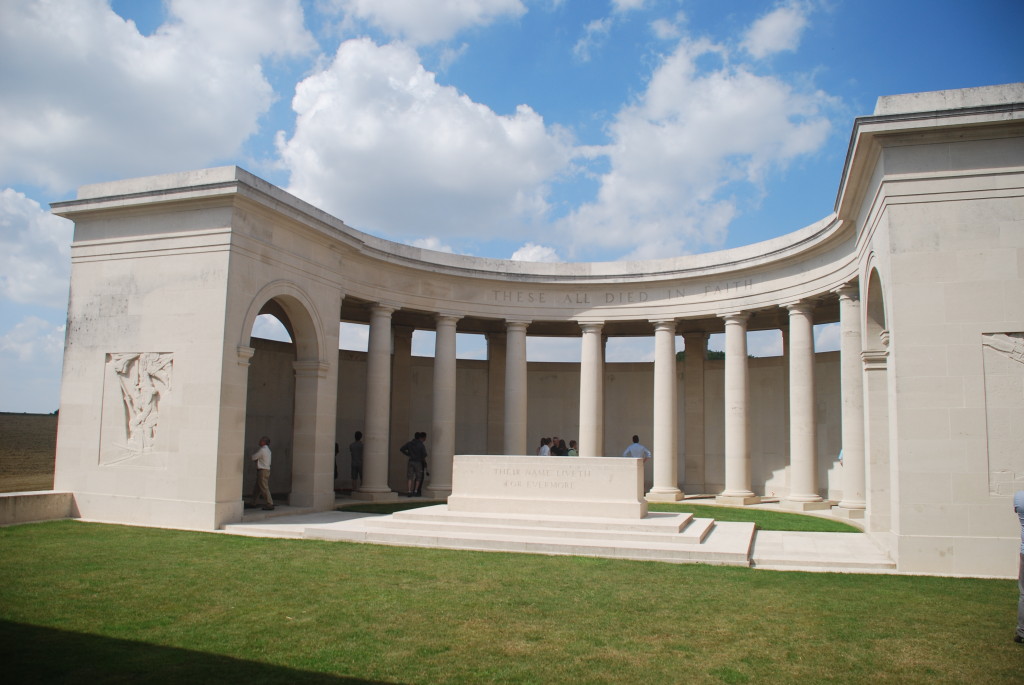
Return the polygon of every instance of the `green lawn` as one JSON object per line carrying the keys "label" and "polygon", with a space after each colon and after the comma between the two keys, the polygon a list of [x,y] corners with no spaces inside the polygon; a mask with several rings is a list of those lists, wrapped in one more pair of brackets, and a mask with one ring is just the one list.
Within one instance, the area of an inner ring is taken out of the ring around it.
{"label": "green lawn", "polygon": [[5,682],[443,683],[704,683],[826,682],[849,683],[1019,683],[1024,675],[1024,647],[1011,642],[1018,595],[1013,581],[786,572],[585,558],[435,550],[299,540],[267,539],[64,521],[0,528],[0,654]]}

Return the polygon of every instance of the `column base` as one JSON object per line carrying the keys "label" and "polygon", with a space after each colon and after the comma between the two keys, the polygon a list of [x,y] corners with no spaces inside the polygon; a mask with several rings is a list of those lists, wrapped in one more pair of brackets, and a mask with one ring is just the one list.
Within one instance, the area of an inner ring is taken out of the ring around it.
{"label": "column base", "polygon": [[427,496],[432,499],[447,499],[452,493],[452,488],[450,487],[433,488],[428,486],[424,490]]}
{"label": "column base", "polygon": [[653,489],[645,495],[645,499],[649,502],[676,502],[684,499],[684,493],[676,488],[671,489]]}
{"label": "column base", "polygon": [[737,494],[739,495],[725,494],[715,496],[715,502],[718,504],[743,506],[755,504],[759,504],[762,498],[753,494],[747,495]]}
{"label": "column base", "polygon": [[863,508],[851,508],[840,505],[832,507],[832,513],[835,517],[850,519],[864,519],[867,511]]}
{"label": "column base", "polygon": [[398,501],[398,493],[388,490],[390,491],[377,492],[355,491],[350,494],[352,499],[375,502],[382,501]]}
{"label": "column base", "polygon": [[787,499],[782,499],[779,503],[781,508],[793,511],[815,511],[831,509],[835,505],[834,501],[823,500],[813,501],[799,501]]}

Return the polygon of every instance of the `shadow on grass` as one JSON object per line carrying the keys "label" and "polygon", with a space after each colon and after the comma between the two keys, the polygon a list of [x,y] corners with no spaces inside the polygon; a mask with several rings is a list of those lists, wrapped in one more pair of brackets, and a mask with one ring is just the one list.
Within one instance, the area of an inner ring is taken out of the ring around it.
{"label": "shadow on grass", "polygon": [[4,681],[11,683],[200,683],[293,683],[299,685],[371,685],[378,682],[298,670],[274,665],[193,651],[5,621],[0,621],[0,659]]}

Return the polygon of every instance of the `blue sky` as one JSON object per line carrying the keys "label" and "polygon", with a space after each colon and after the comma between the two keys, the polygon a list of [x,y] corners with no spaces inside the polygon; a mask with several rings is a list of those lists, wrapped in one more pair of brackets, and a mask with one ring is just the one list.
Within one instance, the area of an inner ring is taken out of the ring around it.
{"label": "blue sky", "polygon": [[[0,13],[0,411],[52,411],[57,408],[68,282],[70,224],[47,213],[49,202],[72,198],[81,184],[235,163],[375,235],[434,249],[482,256],[548,261],[598,261],[705,252],[775,238],[826,217],[832,210],[854,117],[871,114],[877,96],[1024,81],[1024,4],[1016,0],[796,0],[784,2],[680,0],[130,0],[4,0]],[[570,342],[530,348],[534,360],[573,354]],[[624,344],[609,349],[609,358],[644,358],[647,352]],[[767,339],[750,347],[769,354],[779,343]],[[473,356],[475,343],[460,341],[460,355]]]}

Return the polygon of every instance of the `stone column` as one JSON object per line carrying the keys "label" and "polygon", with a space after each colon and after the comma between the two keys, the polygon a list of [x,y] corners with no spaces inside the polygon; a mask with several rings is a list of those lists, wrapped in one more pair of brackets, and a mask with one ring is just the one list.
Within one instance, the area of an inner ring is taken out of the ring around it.
{"label": "stone column", "polygon": [[699,492],[706,492],[705,479],[705,438],[704,389],[704,366],[709,335],[704,332],[689,332],[683,334],[685,349],[684,371],[683,375],[684,389],[684,481],[692,495],[695,487],[700,486]]}
{"label": "stone column", "polygon": [[486,334],[487,352],[487,372],[488,376],[487,393],[487,427],[486,454],[498,455],[503,453],[505,429],[504,422],[505,413],[504,409],[506,361],[506,334],[502,332],[494,332]]}
{"label": "stone column", "polygon": [[506,321],[506,337],[507,347],[506,352],[504,454],[509,455],[527,455],[532,453],[527,451],[527,375],[526,332],[529,322],[525,321]]}
{"label": "stone column", "polygon": [[805,301],[787,305],[789,315],[790,457],[790,492],[783,502],[785,507],[803,510],[829,508],[816,490],[816,430],[814,396],[814,368],[813,305]]}
{"label": "stone column", "polygon": [[445,314],[437,314],[436,322],[433,393],[433,421],[429,467],[431,476],[428,491],[433,498],[445,498],[451,494],[456,418],[456,323],[462,317]]}
{"label": "stone column", "polygon": [[725,385],[724,390],[725,410],[724,414],[725,434],[725,489],[715,500],[722,503],[746,505],[760,502],[760,498],[750,490],[751,473],[749,435],[749,388],[747,342],[746,337],[749,314],[738,312],[721,315],[725,323]]}
{"label": "stone column", "polygon": [[678,487],[678,425],[677,368],[675,352],[675,340],[676,320],[655,321],[654,397],[653,402],[653,486],[646,496],[649,501],[677,501],[683,498],[683,493]]}
{"label": "stone column", "polygon": [[388,469],[391,379],[391,316],[396,307],[379,304],[372,307],[370,324],[367,359],[367,379],[364,442],[364,477],[360,489],[352,495],[357,498],[374,500],[397,499],[397,494],[390,490],[387,480]]}
{"label": "stone column", "polygon": [[[414,328],[406,326],[391,326],[392,347],[391,360],[391,377],[390,388],[410,388],[412,383],[412,355],[411,351]],[[414,430],[411,424],[412,396],[407,392],[392,392],[390,404],[391,410],[389,436],[397,440],[397,446],[410,439]],[[401,454],[395,454],[396,450],[389,450],[388,459],[388,483],[396,483],[404,492],[407,473],[407,460]]]}
{"label": "stone column", "polygon": [[866,488],[864,446],[864,435],[865,429],[862,346],[858,290],[856,286],[848,285],[837,290],[840,306],[841,343],[842,444],[843,498],[833,510],[837,514],[853,518],[863,518],[866,505],[865,492]]}
{"label": "stone column", "polygon": [[578,445],[580,457],[603,456],[602,424],[603,402],[602,384],[603,365],[602,342],[602,323],[581,323],[582,330],[580,380],[580,412]]}

